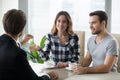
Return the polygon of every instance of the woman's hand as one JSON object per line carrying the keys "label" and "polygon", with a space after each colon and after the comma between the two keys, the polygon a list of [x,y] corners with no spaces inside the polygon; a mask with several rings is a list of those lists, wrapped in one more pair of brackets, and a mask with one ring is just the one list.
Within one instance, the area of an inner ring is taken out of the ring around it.
{"label": "woman's hand", "polygon": [[33,50],[39,50],[41,48],[37,45],[33,45],[28,47],[30,48],[28,49]]}
{"label": "woman's hand", "polygon": [[61,68],[68,66],[68,63],[66,62],[58,62],[56,66],[56,67]]}

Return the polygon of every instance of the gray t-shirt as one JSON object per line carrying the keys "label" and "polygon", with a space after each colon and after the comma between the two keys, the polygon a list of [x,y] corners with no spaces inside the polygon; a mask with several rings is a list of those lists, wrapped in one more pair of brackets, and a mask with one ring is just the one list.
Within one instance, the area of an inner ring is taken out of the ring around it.
{"label": "gray t-shirt", "polygon": [[[100,41],[97,45],[95,42],[96,36],[94,36],[90,37],[90,38],[87,44],[87,48],[90,53],[92,57],[92,66],[94,66],[104,64],[105,58],[107,55],[112,55],[117,56],[117,44],[115,38],[114,38],[109,34],[105,36],[102,41]],[[111,71],[116,71],[117,70],[117,66],[116,62],[115,62]]]}

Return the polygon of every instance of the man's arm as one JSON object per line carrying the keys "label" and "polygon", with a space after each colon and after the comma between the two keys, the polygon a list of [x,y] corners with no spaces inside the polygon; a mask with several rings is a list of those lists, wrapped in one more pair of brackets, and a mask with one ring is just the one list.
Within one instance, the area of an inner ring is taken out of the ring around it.
{"label": "man's arm", "polygon": [[105,72],[109,72],[111,69],[115,60],[116,56],[112,55],[107,55],[105,59],[104,64],[102,64],[97,66],[91,67],[87,67],[83,68],[85,69],[87,73],[92,73]]}
{"label": "man's arm", "polygon": [[85,57],[82,62],[81,66],[84,67],[88,67],[90,64],[92,60],[91,56],[88,50],[87,53]]}
{"label": "man's arm", "polygon": [[88,52],[84,60],[83,61],[82,66],[74,66],[73,68],[73,72],[77,74],[90,73],[102,73],[109,72],[111,69],[113,65],[116,58],[116,56],[114,55],[107,55],[105,59],[104,64],[98,65],[99,66],[88,67],[88,66],[90,63],[89,59],[90,55]]}

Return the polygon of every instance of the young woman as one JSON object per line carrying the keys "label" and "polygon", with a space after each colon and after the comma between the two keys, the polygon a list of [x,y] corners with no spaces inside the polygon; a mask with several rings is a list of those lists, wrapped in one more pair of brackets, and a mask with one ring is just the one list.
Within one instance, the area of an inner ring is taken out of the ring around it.
{"label": "young woman", "polygon": [[[77,35],[73,32],[72,25],[72,21],[70,15],[69,16],[68,12],[64,11],[60,11],[56,16],[53,26],[51,30],[51,32],[46,35],[46,40],[44,46],[44,48],[42,49],[44,53],[43,54],[40,52],[40,56],[41,54],[43,59],[44,58],[48,59],[48,57],[51,51],[51,56],[53,60],[56,64],[56,67],[60,67],[59,68],[68,66],[68,62],[78,62],[79,52],[79,45],[78,43],[79,39]],[[37,47],[33,47],[38,50],[41,51],[39,46],[35,46]],[[31,47],[32,50],[34,48],[32,47]]]}

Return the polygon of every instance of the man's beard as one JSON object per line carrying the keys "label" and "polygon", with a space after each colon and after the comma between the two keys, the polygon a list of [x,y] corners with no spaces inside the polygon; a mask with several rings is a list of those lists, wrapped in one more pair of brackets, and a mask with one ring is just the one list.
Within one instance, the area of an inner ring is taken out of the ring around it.
{"label": "man's beard", "polygon": [[101,30],[99,30],[97,31],[91,34],[95,35],[101,33]]}

